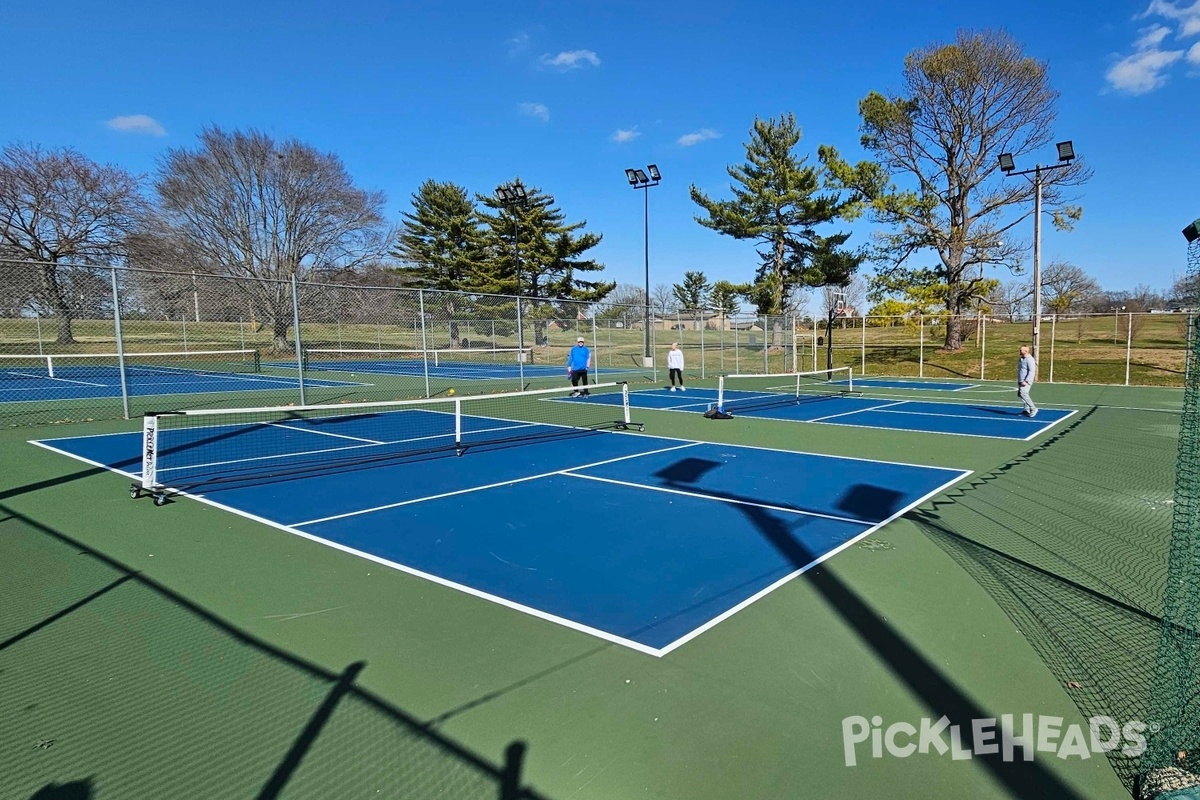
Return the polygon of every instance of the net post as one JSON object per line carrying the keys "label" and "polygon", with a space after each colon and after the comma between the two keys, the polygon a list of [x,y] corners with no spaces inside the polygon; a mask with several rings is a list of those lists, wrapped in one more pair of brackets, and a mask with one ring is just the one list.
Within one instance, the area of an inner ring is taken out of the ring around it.
{"label": "net post", "polygon": [[621,387],[622,394],[623,420],[627,427],[631,423],[631,418],[628,382],[622,382]]}
{"label": "net post", "polygon": [[54,370],[54,354],[46,354],[44,357],[46,361],[47,375],[50,379],[55,377]]}
{"label": "net post", "polygon": [[853,369],[848,367],[847,380],[847,390],[852,393],[854,392],[854,388]]}
{"label": "net post", "polygon": [[298,289],[295,273],[291,277],[294,342],[298,376],[299,401],[301,406],[306,404],[304,377],[303,354],[300,326],[300,321],[298,299]]}
{"label": "net post", "polygon": [[[121,391],[123,418],[129,420],[129,399],[120,312],[120,298],[117,279],[116,268],[112,267],[110,271],[111,287],[113,302],[114,326],[114,333],[118,359],[118,367]],[[52,369],[49,377],[53,377]]]}
{"label": "net post", "polygon": [[425,387],[425,395],[427,398],[431,396],[430,392],[429,369],[426,325],[424,299],[424,291],[419,289],[418,294],[422,351],[423,368]]}
{"label": "net post", "polygon": [[725,383],[726,379],[724,375],[719,377],[718,385],[717,408],[718,411],[724,411]]}
{"label": "net post", "polygon": [[462,446],[462,404],[461,400],[456,398],[454,405],[455,431],[455,448],[461,452]]}
{"label": "net post", "polygon": [[157,485],[158,435],[158,415],[148,413],[143,416],[142,474],[141,479],[141,487],[145,490],[154,490]]}

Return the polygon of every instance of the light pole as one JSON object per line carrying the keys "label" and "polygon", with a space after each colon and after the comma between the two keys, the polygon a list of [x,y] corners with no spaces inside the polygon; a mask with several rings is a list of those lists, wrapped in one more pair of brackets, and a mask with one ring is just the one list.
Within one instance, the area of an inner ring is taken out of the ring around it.
{"label": "light pole", "polygon": [[1059,163],[1046,166],[1036,164],[1034,169],[1015,172],[1015,163],[1011,153],[1002,153],[999,157],[999,167],[1006,176],[1021,176],[1034,175],[1033,182],[1035,190],[1033,276],[1034,309],[1032,327],[1032,346],[1035,362],[1040,358],[1041,283],[1040,259],[1041,243],[1041,218],[1043,171],[1068,167],[1075,158],[1072,141],[1067,140],[1056,144]]}
{"label": "light pole", "polygon": [[514,266],[516,289],[517,342],[518,346],[517,358],[519,369],[521,386],[524,387],[523,366],[525,359],[523,332],[521,285],[519,247],[519,220],[518,209],[525,207],[528,201],[527,191],[518,178],[512,182],[498,186],[495,192],[501,204],[510,211],[513,221]]}
{"label": "light pole", "polygon": [[644,190],[644,230],[645,252],[645,286],[644,309],[644,347],[643,368],[649,368],[653,366],[650,344],[650,304],[649,271],[648,224],[648,188],[659,185],[661,179],[661,175],[656,165],[652,164],[647,167],[648,173],[640,169],[625,169],[626,176],[632,188]]}

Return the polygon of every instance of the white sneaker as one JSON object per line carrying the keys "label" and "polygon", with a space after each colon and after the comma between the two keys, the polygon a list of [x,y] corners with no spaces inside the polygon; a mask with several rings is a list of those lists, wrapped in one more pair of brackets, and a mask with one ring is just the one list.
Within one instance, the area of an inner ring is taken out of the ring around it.
{"label": "white sneaker", "polygon": [[1027,415],[1031,418],[1036,417],[1038,410],[1034,409]]}
{"label": "white sneaker", "polygon": [[679,390],[680,392],[686,391],[685,387],[681,386],[680,385]]}
{"label": "white sneaker", "polygon": [[669,391],[674,392],[676,391],[676,387],[675,386],[671,386],[669,389]]}

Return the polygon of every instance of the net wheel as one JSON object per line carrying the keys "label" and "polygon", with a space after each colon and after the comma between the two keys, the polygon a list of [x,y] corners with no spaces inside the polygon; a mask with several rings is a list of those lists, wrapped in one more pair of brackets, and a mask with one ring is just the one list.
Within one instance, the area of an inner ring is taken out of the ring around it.
{"label": "net wheel", "polygon": [[140,496],[140,487],[136,485],[132,485],[130,488],[130,497],[133,499],[138,499]]}
{"label": "net wheel", "polygon": [[644,424],[643,424],[639,426],[639,432],[644,432],[645,430]]}
{"label": "net wheel", "polygon": [[165,494],[159,494],[154,495],[154,504],[160,507],[165,505],[167,499]]}

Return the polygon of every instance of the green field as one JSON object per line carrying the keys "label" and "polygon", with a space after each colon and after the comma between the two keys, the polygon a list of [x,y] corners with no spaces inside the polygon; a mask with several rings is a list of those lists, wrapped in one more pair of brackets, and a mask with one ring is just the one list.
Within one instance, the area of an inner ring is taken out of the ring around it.
{"label": "green field", "polygon": [[[0,717],[0,797],[27,800],[52,787],[87,786],[91,800],[133,797],[504,797],[503,753],[516,741],[528,746],[520,782],[541,797],[578,800],[624,798],[1128,798],[1136,762],[1119,755],[1063,758],[1039,751],[1033,761],[929,754],[875,758],[861,745],[857,766],[846,766],[841,725],[852,714],[913,723],[945,714],[959,721],[1010,714],[1061,718],[1064,729],[1100,714],[1123,720],[1146,718],[1170,528],[1174,449],[1182,393],[1175,389],[1041,384],[1038,403],[1080,412],[1032,443],[745,419],[718,424],[693,415],[638,411],[652,434],[971,469],[973,476],[660,660],[624,649],[191,501],[159,508],[129,499],[126,480],[26,444],[26,439],[133,429],[134,423],[115,421],[0,431],[0,462],[9,465],[0,484]],[[953,398],[962,402],[1008,403],[1007,380]],[[614,509],[587,515],[589,527],[638,524]]]}

